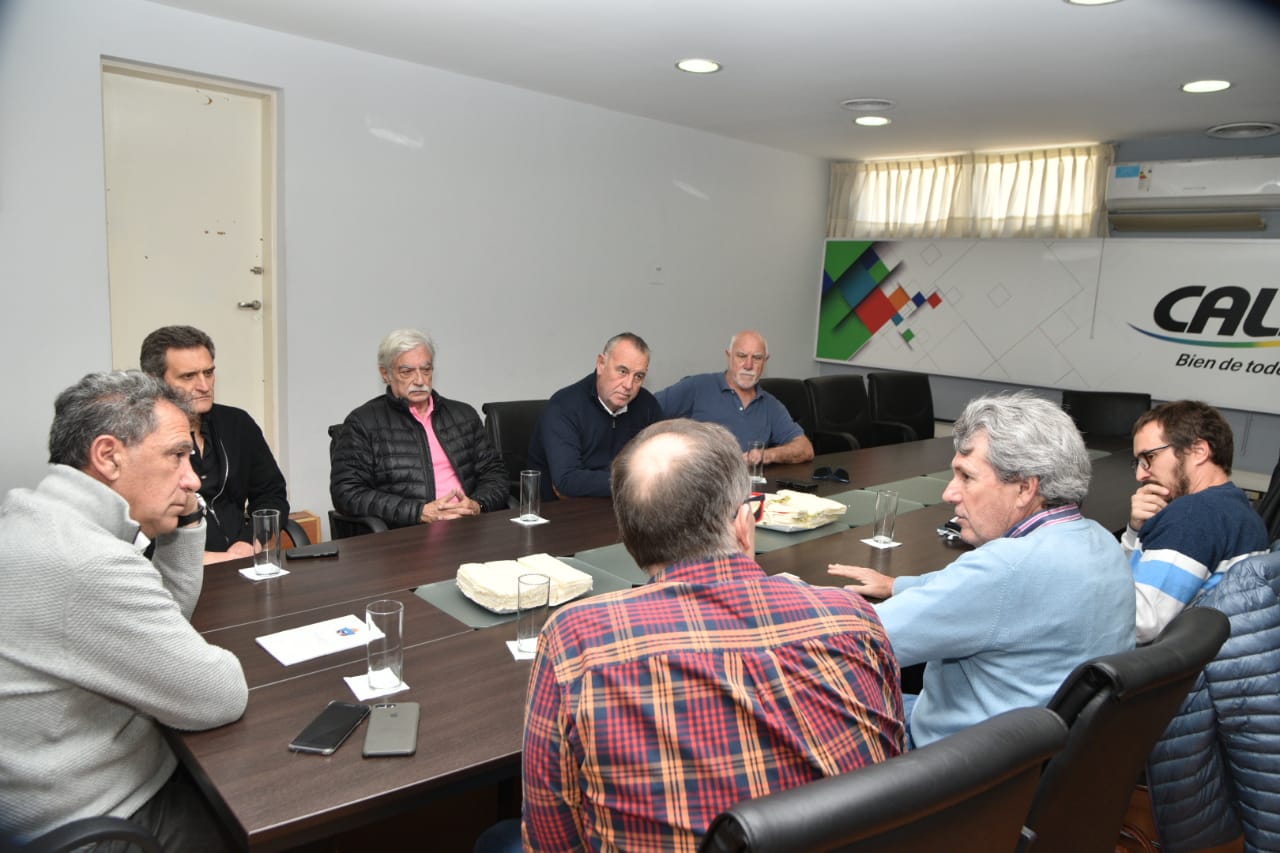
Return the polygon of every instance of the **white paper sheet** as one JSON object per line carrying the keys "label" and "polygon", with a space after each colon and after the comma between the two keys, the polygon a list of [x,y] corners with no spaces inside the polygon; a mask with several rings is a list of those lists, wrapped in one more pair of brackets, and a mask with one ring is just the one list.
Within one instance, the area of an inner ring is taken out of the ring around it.
{"label": "white paper sheet", "polygon": [[344,616],[256,638],[257,642],[276,659],[287,666],[329,654],[365,646],[370,637],[377,638],[383,635],[378,629],[369,630],[363,619],[349,614]]}

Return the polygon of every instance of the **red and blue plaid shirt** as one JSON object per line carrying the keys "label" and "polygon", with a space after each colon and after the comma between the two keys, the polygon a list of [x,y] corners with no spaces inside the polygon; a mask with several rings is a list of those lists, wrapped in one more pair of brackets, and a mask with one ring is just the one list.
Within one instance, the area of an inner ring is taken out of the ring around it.
{"label": "red and blue plaid shirt", "polygon": [[524,745],[524,828],[526,849],[538,851],[591,850],[692,851],[715,815],[737,802],[885,760],[906,748],[898,667],[882,625],[863,597],[835,587],[812,587],[785,577],[768,577],[752,559],[737,556],[674,564],[642,588],[595,597],[560,610],[543,630],[530,682]]}

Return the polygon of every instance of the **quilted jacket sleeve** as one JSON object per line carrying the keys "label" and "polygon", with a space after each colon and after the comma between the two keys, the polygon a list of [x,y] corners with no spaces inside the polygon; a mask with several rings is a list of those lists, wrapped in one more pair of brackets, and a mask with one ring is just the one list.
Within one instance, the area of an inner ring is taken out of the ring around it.
{"label": "quilted jacket sleeve", "polygon": [[1221,582],[1197,603],[1223,611],[1231,620],[1231,636],[1207,668],[1154,751],[1147,769],[1156,819],[1164,849],[1172,851],[1192,850],[1230,841],[1243,830],[1246,850],[1280,850],[1280,755],[1280,641],[1280,551],[1268,555],[1250,558],[1232,567]]}

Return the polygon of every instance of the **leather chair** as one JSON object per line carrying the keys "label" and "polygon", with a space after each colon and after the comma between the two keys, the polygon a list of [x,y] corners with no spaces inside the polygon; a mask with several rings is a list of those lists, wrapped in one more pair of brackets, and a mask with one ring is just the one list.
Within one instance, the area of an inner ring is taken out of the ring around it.
{"label": "leather chair", "polygon": [[518,502],[520,485],[520,471],[528,468],[528,452],[530,441],[537,423],[549,401],[544,399],[495,402],[486,403],[481,407],[485,417],[485,428],[491,442],[502,458],[507,474],[510,496]]}
{"label": "leather chair", "polygon": [[815,453],[831,453],[858,449],[857,440],[847,433],[820,433],[816,430],[812,405],[804,380],[789,378],[762,377],[759,381],[760,387],[778,399],[814,445]]}
{"label": "leather chair", "polygon": [[126,842],[130,849],[136,848],[143,853],[164,853],[163,848],[153,833],[143,826],[118,817],[103,816],[77,819],[47,832],[23,845],[0,841],[0,853],[11,851],[22,851],[26,853],[69,853],[84,846],[104,842]]}
{"label": "leather chair", "polygon": [[1280,462],[1279,460],[1270,479],[1267,491],[1263,494],[1256,505],[1256,509],[1261,516],[1267,528],[1269,539],[1274,542],[1280,538]]}
{"label": "leather chair", "polygon": [[1062,396],[1062,407],[1073,419],[1078,429],[1086,436],[1086,440],[1090,437],[1127,437],[1131,435],[1134,423],[1140,415],[1151,408],[1151,396],[1144,393],[1083,391],[1064,390]]}
{"label": "leather chair", "polygon": [[[328,514],[330,526],[330,535],[333,540],[386,531],[388,527],[384,520],[375,516],[354,516],[331,509]],[[329,426],[331,466],[336,445],[345,428],[343,423]]]}
{"label": "leather chair", "polygon": [[1014,849],[1043,763],[1060,748],[1066,737],[1066,727],[1056,715],[1042,708],[1024,708],[1004,713],[956,734],[878,764],[736,804],[713,821],[699,848],[702,853],[818,853],[822,851],[878,851],[945,850],[949,853],[982,853]]}
{"label": "leather chair", "polygon": [[928,374],[900,372],[871,372],[865,376],[873,421],[900,423],[910,429],[914,436],[912,440],[930,439],[935,436],[934,406]]}
{"label": "leather chair", "polygon": [[1036,835],[1033,853],[1113,853],[1129,802],[1149,754],[1207,663],[1213,659],[1231,631],[1228,619],[1220,611],[1195,606],[1180,613],[1150,645],[1084,662],[1071,673],[1047,706],[1071,726],[1065,748],[1047,764],[1025,825]]}
{"label": "leather chair", "polygon": [[903,424],[878,422],[873,419],[863,377],[856,374],[839,374],[808,378],[804,380],[813,408],[816,432],[838,433],[852,438],[860,448],[911,441],[915,433]]}

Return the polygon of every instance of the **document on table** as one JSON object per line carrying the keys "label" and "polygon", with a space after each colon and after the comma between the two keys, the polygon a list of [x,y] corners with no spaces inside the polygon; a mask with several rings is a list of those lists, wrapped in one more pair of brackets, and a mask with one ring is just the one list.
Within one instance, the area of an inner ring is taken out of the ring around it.
{"label": "document on table", "polygon": [[340,617],[256,638],[257,642],[274,657],[286,666],[330,654],[364,646],[371,637],[376,639],[383,634],[375,628],[370,630],[363,620],[353,614]]}

